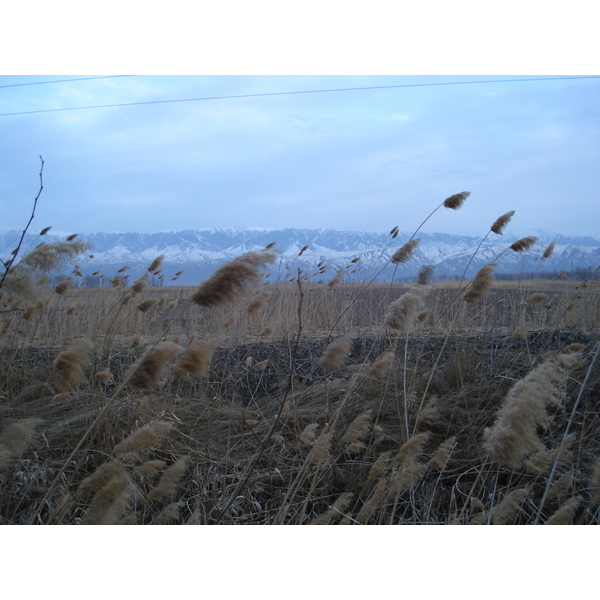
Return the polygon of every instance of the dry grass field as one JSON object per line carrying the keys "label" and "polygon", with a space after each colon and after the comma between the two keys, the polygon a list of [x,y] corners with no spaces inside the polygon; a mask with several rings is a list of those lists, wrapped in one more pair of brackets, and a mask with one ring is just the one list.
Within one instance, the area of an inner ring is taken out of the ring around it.
{"label": "dry grass field", "polygon": [[[266,286],[261,269],[274,257],[272,248],[232,260],[197,288],[148,288],[145,279],[107,289],[11,287],[11,278],[3,278],[0,320],[0,523],[9,524],[598,524],[600,520],[600,374],[597,358],[600,336],[600,297],[597,278],[577,282],[562,280],[494,281],[493,265],[481,270],[471,282],[430,283],[425,270],[416,284],[313,283],[300,271],[290,280]],[[397,262],[410,260],[411,247],[399,248]]]}

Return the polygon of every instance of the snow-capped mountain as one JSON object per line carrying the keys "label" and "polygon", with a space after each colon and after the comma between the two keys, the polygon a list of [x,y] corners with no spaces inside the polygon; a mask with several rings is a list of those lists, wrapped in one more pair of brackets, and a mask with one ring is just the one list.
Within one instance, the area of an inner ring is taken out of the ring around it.
{"label": "snow-capped mountain", "polygon": [[[394,238],[388,233],[378,233],[324,229],[253,229],[234,228],[191,230],[174,232],[142,233],[127,232],[83,234],[78,237],[91,243],[90,253],[77,261],[84,279],[99,271],[108,280],[122,267],[129,266],[130,279],[140,277],[157,256],[164,255],[160,280],[163,284],[195,285],[212,273],[217,267],[243,253],[261,249],[274,241],[280,257],[269,275],[271,281],[280,281],[297,276],[299,268],[312,276],[313,281],[327,281],[340,269],[345,269],[345,280],[364,281],[378,274],[377,279],[383,282],[394,274],[396,281],[415,276],[420,268],[425,264],[435,266],[435,277],[460,277],[468,266],[466,276],[471,277],[485,264],[495,260],[498,264],[496,273],[556,273],[560,271],[595,270],[600,264],[600,241],[590,237],[570,237],[543,231],[501,235],[491,234],[482,242],[482,238],[438,233],[417,233],[420,242],[410,261],[399,265],[388,264],[391,257],[410,237],[410,233],[400,233]],[[0,258],[7,260],[20,239],[20,232],[13,231],[0,235]],[[53,235],[51,231],[42,238],[33,234],[27,235],[21,250],[27,251],[43,241],[48,243],[65,240],[65,235]],[[535,235],[539,240],[526,252],[515,252],[509,248],[512,242],[529,235]],[[551,242],[556,243],[552,255],[545,260],[540,257]],[[318,272],[321,264],[328,268],[323,274]],[[173,279],[177,271],[184,271],[177,279]]]}

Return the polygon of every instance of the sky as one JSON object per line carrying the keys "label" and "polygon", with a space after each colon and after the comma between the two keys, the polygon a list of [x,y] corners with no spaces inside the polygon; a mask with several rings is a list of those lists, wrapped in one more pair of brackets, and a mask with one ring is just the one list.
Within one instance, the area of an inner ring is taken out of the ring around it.
{"label": "sky", "polygon": [[[516,212],[510,227],[525,234],[538,229],[565,234],[600,236],[600,78],[527,81],[566,74],[541,65],[539,70],[515,75],[519,62],[511,61],[511,70],[473,70],[471,74],[419,74],[419,64],[406,75],[352,74],[342,61],[338,75],[307,71],[285,74],[231,72],[231,65],[200,75],[155,75],[143,64],[137,75],[63,82],[58,80],[125,73],[113,61],[99,71],[67,70],[61,62],[45,64],[46,74],[33,74],[31,63],[0,78],[0,231],[24,228],[39,187],[40,154],[44,159],[43,186],[34,224],[64,232],[134,231],[149,232],[228,227],[286,228],[293,227],[375,231],[414,231],[426,216],[448,196],[466,190],[472,194],[460,211],[439,210],[426,224],[423,231],[483,236],[496,218],[512,209]],[[211,97],[203,100],[49,112],[33,111]],[[290,94],[286,93],[386,86],[402,87]],[[571,75],[595,75],[576,69]],[[431,72],[431,63],[424,64],[422,73]]]}

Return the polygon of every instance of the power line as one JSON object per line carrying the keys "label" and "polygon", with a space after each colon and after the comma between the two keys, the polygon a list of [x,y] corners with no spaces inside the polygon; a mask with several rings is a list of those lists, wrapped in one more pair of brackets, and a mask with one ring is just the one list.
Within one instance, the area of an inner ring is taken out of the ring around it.
{"label": "power line", "polygon": [[25,86],[38,85],[71,82],[83,81],[99,79],[115,78],[126,77],[131,77],[131,75],[115,75],[113,76],[96,76],[90,77],[69,79],[35,82],[30,82],[14,84],[0,85],[0,88],[5,88]]}
{"label": "power line", "polygon": [[290,95],[341,92],[388,89],[418,87],[461,85],[496,83],[523,82],[578,79],[598,79],[600,76],[557,76],[550,77],[494,80],[474,81],[444,82],[393,85],[385,86],[376,86],[311,90],[234,95],[165,100],[145,101],[126,103],[49,109],[0,114],[0,117],[55,112],[132,106],[171,103],[218,100]]}

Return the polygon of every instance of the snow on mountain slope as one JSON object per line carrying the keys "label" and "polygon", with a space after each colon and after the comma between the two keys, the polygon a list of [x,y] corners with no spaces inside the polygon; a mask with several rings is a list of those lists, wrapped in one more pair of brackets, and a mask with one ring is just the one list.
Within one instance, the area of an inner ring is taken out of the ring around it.
{"label": "snow on mountain slope", "polygon": [[[150,233],[121,232],[88,234],[79,236],[91,243],[93,258],[82,258],[79,264],[87,275],[99,270],[111,278],[121,266],[129,265],[132,278],[141,275],[156,256],[163,255],[163,284],[170,284],[176,271],[185,271],[175,283],[186,285],[197,284],[222,264],[245,252],[259,250],[274,241],[281,258],[273,269],[274,275],[297,272],[298,267],[312,274],[317,270],[317,264],[323,261],[329,270],[315,279],[328,280],[337,270],[347,268],[348,276],[360,281],[373,276],[384,267],[396,250],[409,240],[411,234],[401,233],[394,239],[387,233],[378,233],[321,229],[208,229]],[[569,271],[577,269],[595,269],[600,263],[600,241],[590,237],[569,237],[542,231],[535,231],[538,241],[528,252],[515,252],[507,249],[513,241],[532,233],[489,236],[477,251],[482,238],[436,233],[417,233],[420,242],[411,260],[398,266],[396,278],[415,276],[421,266],[427,264],[435,266],[437,276],[460,276],[471,261],[466,277],[471,277],[487,262],[498,260],[497,273],[544,272]],[[0,258],[6,260],[18,243],[20,232],[13,231],[0,235]],[[50,232],[43,239],[36,235],[27,235],[22,249],[32,248],[42,241],[51,242],[65,239]],[[551,241],[557,244],[551,257],[542,261],[540,256]],[[395,265],[388,265],[379,278],[384,281],[394,271]],[[308,249],[299,256],[300,250],[308,245]],[[358,256],[359,261],[351,263]]]}

